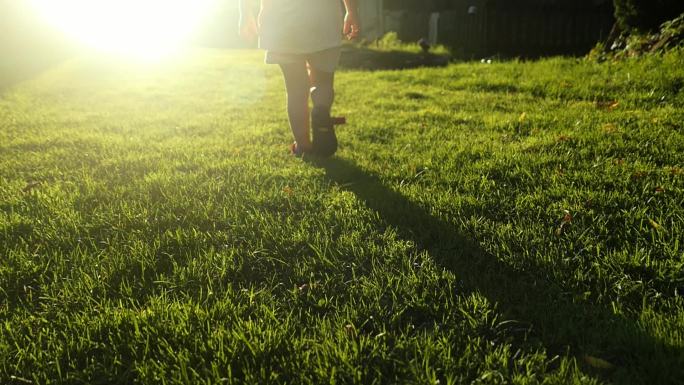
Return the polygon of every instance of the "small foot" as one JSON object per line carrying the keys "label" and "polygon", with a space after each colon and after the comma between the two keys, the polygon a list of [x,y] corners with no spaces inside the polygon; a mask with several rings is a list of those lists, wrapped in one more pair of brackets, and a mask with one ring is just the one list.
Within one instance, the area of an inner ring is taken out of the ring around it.
{"label": "small foot", "polygon": [[338,118],[331,118],[329,109],[319,108],[314,107],[311,116],[311,120],[313,139],[312,145],[313,151],[317,156],[324,157],[330,157],[337,151],[338,143],[334,129],[334,124],[343,124],[345,121]]}

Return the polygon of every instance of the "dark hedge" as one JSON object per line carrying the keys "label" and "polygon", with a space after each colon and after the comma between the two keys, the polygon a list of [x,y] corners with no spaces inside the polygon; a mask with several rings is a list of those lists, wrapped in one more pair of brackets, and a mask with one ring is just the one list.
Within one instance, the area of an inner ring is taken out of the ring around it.
{"label": "dark hedge", "polygon": [[624,31],[637,30],[646,32],[655,30],[664,22],[675,18],[684,12],[684,0],[614,0],[615,12],[615,16],[620,28]]}

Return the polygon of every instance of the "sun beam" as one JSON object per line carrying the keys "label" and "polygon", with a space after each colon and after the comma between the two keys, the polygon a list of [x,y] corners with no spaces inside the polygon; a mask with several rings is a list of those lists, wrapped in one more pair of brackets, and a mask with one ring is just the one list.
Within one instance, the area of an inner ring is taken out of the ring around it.
{"label": "sun beam", "polygon": [[142,58],[159,58],[171,53],[187,43],[205,18],[209,15],[216,0],[29,0],[46,21],[65,32],[69,37],[90,48],[103,52]]}

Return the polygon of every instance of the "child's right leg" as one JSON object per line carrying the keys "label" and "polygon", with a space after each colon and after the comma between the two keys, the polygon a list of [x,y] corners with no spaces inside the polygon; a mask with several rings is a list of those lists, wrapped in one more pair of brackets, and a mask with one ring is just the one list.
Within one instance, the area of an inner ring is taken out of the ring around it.
{"label": "child's right leg", "polygon": [[319,107],[329,111],[333,105],[334,99],[334,72],[330,72],[322,71],[312,66],[309,73],[311,88],[311,96],[314,108]]}
{"label": "child's right leg", "polygon": [[304,61],[285,64],[279,64],[284,76],[287,94],[287,107],[290,126],[296,141],[297,152],[311,152],[312,148],[310,136],[309,111],[309,76],[307,70],[306,63]]}
{"label": "child's right leg", "polygon": [[311,84],[311,97],[313,104],[313,109],[311,114],[313,130],[313,142],[314,150],[319,156],[328,157],[333,155],[337,151],[338,144],[330,114],[334,98],[334,71],[326,71],[318,69],[314,66],[311,66],[309,75]]}

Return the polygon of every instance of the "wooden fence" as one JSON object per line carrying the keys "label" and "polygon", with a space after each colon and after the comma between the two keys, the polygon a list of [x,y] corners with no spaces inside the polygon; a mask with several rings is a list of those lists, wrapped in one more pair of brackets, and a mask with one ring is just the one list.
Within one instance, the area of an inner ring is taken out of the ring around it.
{"label": "wooden fence", "polygon": [[[545,6],[523,6],[512,4],[485,4],[474,11],[466,5],[457,9],[440,12],[438,41],[452,48],[455,55],[462,58],[475,58],[499,55],[510,57],[533,57],[558,54],[571,55],[584,54],[600,40],[607,37],[614,22],[611,4],[591,7]],[[401,15],[399,38],[405,41],[414,41],[427,35],[430,13],[411,12]]]}

